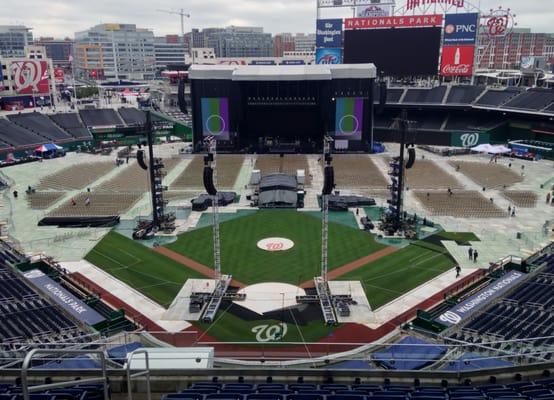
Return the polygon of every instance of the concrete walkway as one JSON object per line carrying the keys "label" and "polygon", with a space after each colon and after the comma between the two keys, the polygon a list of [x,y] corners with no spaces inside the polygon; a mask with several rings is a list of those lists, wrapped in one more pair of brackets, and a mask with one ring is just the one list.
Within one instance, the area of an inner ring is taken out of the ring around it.
{"label": "concrete walkway", "polygon": [[169,332],[179,332],[191,326],[191,324],[182,320],[170,320],[164,319],[167,310],[155,302],[116,278],[85,260],[75,262],[61,262],[60,265],[72,273],[79,273],[128,305],[137,310],[147,318],[163,329]]}
{"label": "concrete walkway", "polygon": [[462,270],[460,278],[456,278],[455,270],[452,269],[440,275],[410,291],[374,311],[373,317],[374,321],[365,325],[372,329],[376,329],[391,320],[441,292],[448,287],[478,271],[478,268],[467,268]]}

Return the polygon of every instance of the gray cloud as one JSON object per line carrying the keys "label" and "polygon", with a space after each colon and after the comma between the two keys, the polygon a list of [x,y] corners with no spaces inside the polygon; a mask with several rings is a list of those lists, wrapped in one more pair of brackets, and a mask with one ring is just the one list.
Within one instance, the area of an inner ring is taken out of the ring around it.
{"label": "gray cloud", "polygon": [[[140,27],[153,29],[156,35],[179,33],[180,29],[179,17],[159,12],[155,9],[174,10],[181,7],[186,7],[185,11],[191,13],[191,19],[186,20],[184,29],[188,30],[192,27],[225,26],[232,24],[262,26],[269,32],[314,32],[315,18],[315,0],[190,0],[186,2],[175,0],[155,1],[135,0],[26,0],[22,2],[12,1],[0,16],[0,24],[22,23],[33,28],[35,36],[73,37],[74,32],[86,29],[98,23],[112,22],[133,23]],[[554,32],[554,26],[551,22],[554,13],[551,9],[552,0],[473,0],[473,4],[480,4],[481,9],[497,8],[500,3],[504,8],[509,7],[516,13],[518,26],[531,28],[535,32]],[[347,8],[340,11],[329,11],[323,15],[348,17],[352,13]],[[397,2],[402,5],[403,0]]]}

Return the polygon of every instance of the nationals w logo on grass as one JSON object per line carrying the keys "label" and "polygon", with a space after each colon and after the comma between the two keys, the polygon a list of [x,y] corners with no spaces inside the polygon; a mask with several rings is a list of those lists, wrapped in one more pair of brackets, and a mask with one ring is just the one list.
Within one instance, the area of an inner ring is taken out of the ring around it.
{"label": "nationals w logo on grass", "polygon": [[287,334],[288,329],[287,324],[283,323],[279,323],[274,325],[269,325],[265,324],[254,327],[251,331],[256,334],[256,342],[270,342],[280,340]]}

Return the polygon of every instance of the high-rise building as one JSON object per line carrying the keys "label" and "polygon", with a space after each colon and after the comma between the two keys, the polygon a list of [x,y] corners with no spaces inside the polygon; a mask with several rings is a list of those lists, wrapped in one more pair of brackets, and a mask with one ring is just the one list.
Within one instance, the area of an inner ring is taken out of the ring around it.
{"label": "high-rise building", "polygon": [[109,23],[95,26],[87,30],[75,33],[75,71],[77,76],[93,78],[118,79],[148,80],[155,77],[155,62],[154,35],[151,30],[138,28],[133,24],[126,24]]}
{"label": "high-rise building", "polygon": [[154,42],[155,60],[155,65],[157,70],[165,69],[171,65],[181,65],[185,63],[185,56],[188,52],[188,50],[183,43],[182,38],[176,35],[169,35],[162,37],[156,37]]}
{"label": "high-rise building", "polygon": [[[228,26],[224,31],[216,33],[212,36],[215,38],[215,52],[217,57],[271,57],[273,53],[273,43],[271,34],[263,32],[263,27],[246,27]],[[212,47],[209,41],[208,42],[208,47]]]}
{"label": "high-rise building", "polygon": [[285,51],[294,51],[295,49],[294,36],[290,33],[282,33],[276,34],[273,38],[273,55],[276,57],[282,57]]}
{"label": "high-rise building", "polygon": [[33,44],[33,38],[31,29],[21,25],[0,25],[0,56],[7,57],[23,57],[25,54],[25,46]]}
{"label": "high-rise building", "polygon": [[478,56],[478,67],[485,69],[519,69],[522,57],[531,56],[544,56],[548,60],[554,59],[554,34],[544,33],[532,33],[530,29],[516,28],[513,32],[504,37],[491,37],[483,33],[479,35]]}
{"label": "high-rise building", "polygon": [[35,39],[35,44],[44,47],[46,51],[47,57],[51,59],[55,67],[70,68],[70,57],[73,53],[73,40],[69,38],[61,39],[55,39],[51,37],[42,37],[36,40]]}
{"label": "high-rise building", "polygon": [[311,34],[297,33],[294,37],[294,51],[307,52],[315,50],[316,38],[316,34]]}

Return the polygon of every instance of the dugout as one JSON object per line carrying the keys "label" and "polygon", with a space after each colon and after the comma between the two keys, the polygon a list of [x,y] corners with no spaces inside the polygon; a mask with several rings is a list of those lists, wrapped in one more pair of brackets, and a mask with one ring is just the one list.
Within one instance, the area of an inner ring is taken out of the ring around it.
{"label": "dugout", "polygon": [[334,136],[336,149],[344,151],[368,151],[372,140],[374,83],[376,76],[376,67],[372,64],[351,65],[289,65],[267,66],[207,65],[193,65],[189,71],[193,120],[193,137],[196,150],[200,150],[203,137],[214,136],[218,141],[218,151],[239,152],[277,153],[317,152],[321,150],[324,134]]}

